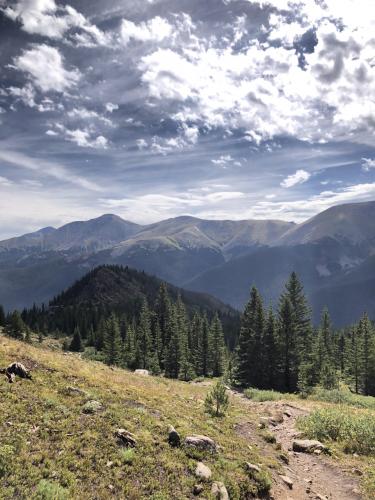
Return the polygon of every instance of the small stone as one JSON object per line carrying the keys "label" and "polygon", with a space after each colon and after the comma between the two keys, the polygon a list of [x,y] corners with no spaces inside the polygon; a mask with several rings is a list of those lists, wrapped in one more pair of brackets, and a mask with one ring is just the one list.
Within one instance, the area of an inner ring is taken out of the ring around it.
{"label": "small stone", "polygon": [[229,500],[229,496],[227,490],[225,486],[222,482],[216,482],[212,483],[211,493],[214,497],[215,499],[220,500]]}
{"label": "small stone", "polygon": [[119,443],[127,447],[135,447],[137,444],[137,442],[134,435],[128,431],[120,428],[115,433],[115,435],[118,439]]}
{"label": "small stone", "polygon": [[269,423],[269,418],[267,417],[260,417],[259,422],[259,424],[260,428],[264,428],[268,427]]}
{"label": "small stone", "polygon": [[106,467],[110,467],[108,468],[112,467],[114,462],[113,461],[109,461],[106,463]]}
{"label": "small stone", "polygon": [[193,488],[193,494],[196,496],[200,495],[203,492],[204,488],[203,486],[199,484],[195,484]]}
{"label": "small stone", "polygon": [[352,473],[357,475],[359,476],[363,476],[363,472],[360,469],[354,468],[352,469]]}
{"label": "small stone", "polygon": [[168,429],[168,441],[171,447],[179,447],[180,445],[180,437],[178,433],[175,428],[171,425],[170,425]]}
{"label": "small stone", "polygon": [[284,412],[283,412],[286,417],[290,418],[292,415],[292,413],[288,410],[284,410]]}
{"label": "small stone", "polygon": [[76,395],[74,394],[86,396],[89,394],[87,392],[82,389],[79,388],[74,386],[67,386],[65,391],[66,391],[67,394]]}
{"label": "small stone", "polygon": [[315,449],[314,452],[314,454],[319,455],[323,452],[322,451],[321,449]]}
{"label": "small stone", "polygon": [[195,476],[204,481],[208,481],[211,477],[212,473],[209,467],[202,463],[203,462],[198,462],[196,467],[195,472]]}
{"label": "small stone", "polygon": [[111,483],[109,486],[108,484],[108,489],[112,491],[114,490],[114,487]]}
{"label": "small stone", "polygon": [[98,412],[103,409],[103,406],[101,402],[95,400],[91,400],[87,402],[86,403],[83,408],[83,413],[88,414],[94,414]]}
{"label": "small stone", "polygon": [[288,476],[282,475],[280,477],[285,484],[290,488],[288,489],[292,489],[293,487],[293,481]]}
{"label": "small stone", "polygon": [[149,371],[145,369],[136,369],[134,373],[138,375],[145,376],[149,376]]}

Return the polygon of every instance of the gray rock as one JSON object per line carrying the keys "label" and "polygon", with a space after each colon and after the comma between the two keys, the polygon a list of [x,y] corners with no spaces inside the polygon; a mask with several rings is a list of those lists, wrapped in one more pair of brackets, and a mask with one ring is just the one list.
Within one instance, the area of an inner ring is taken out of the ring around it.
{"label": "gray rock", "polygon": [[185,445],[186,447],[190,447],[198,449],[202,451],[209,451],[213,453],[217,452],[218,448],[217,445],[214,440],[206,436],[202,435],[190,435],[192,436],[187,436],[185,439]]}
{"label": "gray rock", "polygon": [[225,486],[222,482],[213,482],[211,490],[211,494],[218,500],[230,500],[229,497],[227,490]]}
{"label": "gray rock", "polygon": [[137,444],[137,442],[135,436],[131,433],[125,429],[120,428],[116,430],[115,435],[118,439],[119,443],[123,445],[124,446],[134,448]]}
{"label": "gray rock", "polygon": [[265,428],[268,427],[269,423],[270,423],[269,421],[269,417],[260,417],[259,422],[259,424],[261,428]]}
{"label": "gray rock", "polygon": [[250,462],[245,462],[245,466],[244,467],[246,471],[252,475],[255,473],[260,473],[261,471],[260,467],[254,464],[248,463]]}
{"label": "gray rock", "polygon": [[95,400],[91,400],[87,402],[86,402],[83,408],[83,413],[88,414],[94,414],[102,410],[103,408],[103,406],[101,402]]}
{"label": "gray rock", "polygon": [[293,481],[288,476],[282,475],[280,477],[285,484],[290,488],[288,489],[293,489]]}
{"label": "gray rock", "polygon": [[145,376],[149,376],[149,371],[144,369],[136,369],[134,373],[138,375]]}
{"label": "gray rock", "polygon": [[322,443],[316,440],[309,440],[305,439],[307,440],[294,440],[292,445],[293,451],[298,452],[309,453],[313,453],[317,450],[323,451],[327,449]]}
{"label": "gray rock", "polygon": [[204,481],[207,481],[211,478],[212,474],[210,468],[201,462],[198,462],[195,471],[195,476],[200,479]]}
{"label": "gray rock", "polygon": [[168,440],[169,444],[173,447],[179,447],[180,445],[180,436],[176,430],[171,424],[168,429]]}
{"label": "gray rock", "polygon": [[82,389],[79,388],[74,386],[67,386],[65,390],[66,393],[72,395],[77,395],[88,396],[88,393]]}

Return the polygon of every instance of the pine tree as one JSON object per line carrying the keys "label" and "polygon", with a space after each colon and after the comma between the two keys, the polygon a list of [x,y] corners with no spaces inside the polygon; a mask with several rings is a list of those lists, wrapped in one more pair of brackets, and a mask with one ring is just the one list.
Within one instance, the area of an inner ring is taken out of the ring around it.
{"label": "pine tree", "polygon": [[374,335],[372,326],[367,315],[368,314],[364,314],[360,321],[361,334],[362,344],[362,366],[363,390],[365,395],[369,395],[371,391],[370,390],[372,383],[372,378],[374,374],[375,369],[372,363],[373,359],[374,343]]}
{"label": "pine tree", "polygon": [[126,367],[130,369],[136,369],[137,357],[136,340],[135,333],[135,329],[133,325],[128,326],[124,345],[123,360]]}
{"label": "pine tree", "polygon": [[100,318],[97,329],[95,333],[95,346],[98,351],[99,351],[103,350],[106,327],[106,321],[104,315]]}
{"label": "pine tree", "polygon": [[0,327],[4,327],[6,322],[6,319],[4,309],[2,305],[0,303]]}
{"label": "pine tree", "polygon": [[198,355],[199,362],[200,368],[199,370],[202,376],[207,377],[209,376],[210,372],[210,328],[208,320],[205,313],[202,318],[201,329],[201,336],[200,349]]}
{"label": "pine tree", "polygon": [[10,335],[15,338],[18,339],[23,339],[23,334],[26,328],[26,326],[23,321],[19,312],[19,311],[15,310],[11,315],[10,322]]}
{"label": "pine tree", "polygon": [[270,307],[268,313],[264,330],[263,343],[264,354],[263,358],[265,369],[264,384],[265,388],[270,389],[276,388],[278,360],[278,355],[276,342],[277,328],[276,321],[272,307]]}
{"label": "pine tree", "polygon": [[224,369],[225,343],[224,339],[224,335],[221,322],[219,318],[217,313],[216,313],[211,323],[211,328],[210,337],[211,343],[210,347],[212,376],[215,377],[219,377],[223,375]]}
{"label": "pine tree", "polygon": [[193,362],[194,370],[197,376],[202,376],[202,365],[201,361],[202,353],[202,338],[203,334],[202,329],[202,319],[200,315],[196,313],[193,317],[190,327],[191,347],[191,354]]}
{"label": "pine tree", "polygon": [[169,339],[169,343],[166,349],[164,365],[165,365],[165,375],[170,378],[178,378],[179,373],[180,369],[180,360],[181,356],[180,347],[180,337],[178,329],[177,313],[175,307],[171,305],[170,315],[167,326],[166,333]]}
{"label": "pine tree", "polygon": [[109,365],[120,365],[121,361],[121,353],[122,349],[121,340],[119,320],[113,312],[105,323],[104,338],[103,353],[104,357],[104,361]]}
{"label": "pine tree", "polygon": [[185,307],[181,299],[181,297],[179,294],[176,306],[177,323],[178,327],[179,339],[179,349],[180,353],[179,366],[179,378],[185,381],[189,381],[195,376],[192,363],[191,362],[191,357],[189,347],[189,330],[187,316]]}
{"label": "pine tree", "polygon": [[72,340],[69,347],[69,350],[75,352],[79,352],[83,350],[83,348],[81,336],[80,331],[78,327],[76,327],[74,331]]}
{"label": "pine tree", "polygon": [[283,377],[283,384],[281,389],[289,392],[293,392],[297,389],[298,379],[298,370],[296,350],[296,335],[293,308],[289,298],[285,295],[283,295],[280,300],[278,315],[278,322],[279,326],[278,335],[280,358],[280,366]]}
{"label": "pine tree", "polygon": [[216,417],[224,416],[227,409],[229,405],[229,398],[227,393],[226,388],[222,381],[218,381],[207,395],[205,401],[205,407],[207,412]]}
{"label": "pine tree", "polygon": [[263,383],[263,361],[262,340],[264,329],[264,316],[262,300],[256,287],[253,286],[250,293],[250,299],[245,308],[241,321],[240,335],[237,353],[237,358],[236,377],[239,384],[243,386],[248,386],[252,385],[260,387]]}
{"label": "pine tree", "polygon": [[151,335],[151,324],[150,313],[146,299],[143,302],[141,310],[139,324],[137,330],[137,343],[139,354],[139,361],[141,369],[148,369],[149,367],[150,358],[152,354]]}
{"label": "pine tree", "polygon": [[166,352],[167,347],[170,339],[168,335],[169,335],[168,324],[170,320],[171,310],[171,302],[169,297],[166,283],[161,283],[158,294],[155,304],[155,312],[158,319],[160,330],[161,348],[162,350],[160,355],[162,367],[163,367],[164,359]]}

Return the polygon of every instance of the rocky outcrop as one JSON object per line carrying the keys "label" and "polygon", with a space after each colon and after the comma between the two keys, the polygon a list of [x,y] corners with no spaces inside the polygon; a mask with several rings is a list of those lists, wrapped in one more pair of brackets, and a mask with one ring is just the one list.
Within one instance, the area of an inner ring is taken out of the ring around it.
{"label": "rocky outcrop", "polygon": [[222,482],[214,482],[212,485],[211,493],[215,499],[220,500],[229,500],[229,497],[228,492],[225,486]]}
{"label": "rocky outcrop", "polygon": [[83,413],[88,414],[94,414],[102,410],[103,408],[103,406],[101,402],[95,400],[91,400],[87,402],[86,402],[83,408]]}
{"label": "rocky outcrop", "polygon": [[208,481],[211,478],[212,474],[211,469],[207,466],[201,462],[198,462],[195,471],[195,476],[200,479],[204,481]]}
{"label": "rocky outcrop", "polygon": [[316,451],[326,451],[327,449],[322,443],[316,440],[303,440],[297,439],[299,440],[294,440],[292,446],[293,451],[297,452],[308,453],[313,453]]}
{"label": "rocky outcrop", "polygon": [[134,372],[135,374],[143,376],[149,376],[149,371],[145,369],[136,369]]}
{"label": "rocky outcrop", "polygon": [[120,428],[116,430],[115,435],[117,437],[119,444],[120,444],[126,447],[130,447],[132,448],[136,447],[137,443],[135,436],[131,433],[125,429]]}

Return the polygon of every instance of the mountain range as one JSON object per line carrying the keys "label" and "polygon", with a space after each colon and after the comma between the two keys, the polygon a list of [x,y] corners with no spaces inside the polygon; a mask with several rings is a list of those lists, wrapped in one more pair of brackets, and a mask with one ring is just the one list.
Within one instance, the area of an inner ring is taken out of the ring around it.
{"label": "mountain range", "polygon": [[143,270],[177,286],[212,295],[240,310],[247,300],[250,286],[256,284],[267,302],[275,302],[289,273],[294,270],[300,275],[314,311],[314,320],[318,320],[322,307],[328,306],[335,324],[342,325],[355,321],[364,309],[375,318],[375,201],[335,206],[300,224],[275,220],[204,220],[188,216],[178,217],[143,226],[126,221],[115,215],[106,215],[87,221],[73,222],[56,229],[51,227],[0,242],[0,302],[8,309],[25,307],[37,303],[45,302],[93,268],[103,264],[120,264]]}

